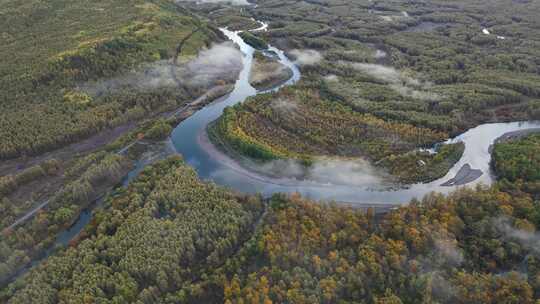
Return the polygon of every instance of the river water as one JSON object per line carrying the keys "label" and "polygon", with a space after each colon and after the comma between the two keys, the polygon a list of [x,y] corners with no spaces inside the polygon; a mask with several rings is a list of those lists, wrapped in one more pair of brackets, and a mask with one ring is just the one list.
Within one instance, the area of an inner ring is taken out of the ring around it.
{"label": "river water", "polygon": [[[248,82],[254,50],[239,37],[237,32],[221,29],[225,35],[239,46],[243,54],[243,68],[232,92],[200,110],[179,124],[173,131],[170,142],[160,146],[139,161],[136,167],[125,178],[122,184],[126,186],[146,166],[157,160],[177,152],[181,154],[189,165],[193,166],[201,178],[247,193],[260,193],[266,196],[276,193],[299,193],[306,197],[316,200],[330,200],[362,205],[374,205],[405,204],[413,198],[419,198],[433,191],[447,193],[457,188],[440,186],[456,174],[463,165],[468,164],[474,169],[480,170],[484,173],[473,182],[467,184],[467,186],[479,183],[490,184],[494,181],[489,168],[491,158],[489,147],[494,141],[505,133],[523,130],[540,128],[540,122],[518,122],[483,124],[447,141],[448,144],[460,141],[465,142],[465,150],[463,156],[448,173],[445,177],[430,183],[412,185],[406,189],[389,190],[379,189],[371,184],[353,186],[326,182],[269,177],[250,171],[220,151],[207,140],[206,127],[221,115],[225,107],[245,101],[248,97],[267,92],[258,92]],[[10,281],[22,276],[52,253],[56,247],[65,246],[82,231],[92,218],[92,209],[101,204],[103,196],[98,201],[82,212],[77,221],[69,228],[57,235],[54,245],[44,253],[43,257],[34,261],[15,275]],[[278,56],[281,63],[290,68],[293,72],[291,79],[270,91],[279,90],[280,87],[293,84],[300,79],[300,73],[295,64],[288,59],[282,51],[271,46],[269,50],[274,51]],[[263,23],[259,30],[266,30],[267,25]]]}
{"label": "river water", "polygon": [[[540,127],[540,122],[519,122],[483,124],[447,141],[450,143],[460,141],[465,143],[465,150],[462,157],[444,178],[425,184],[414,184],[406,188],[394,189],[374,187],[371,183],[351,185],[332,183],[331,179],[325,182],[272,177],[251,171],[218,150],[209,142],[206,133],[206,127],[221,115],[224,108],[245,101],[247,97],[266,92],[257,92],[248,82],[254,50],[239,37],[237,32],[222,29],[225,35],[239,46],[243,54],[243,67],[232,93],[203,108],[174,128],[171,138],[176,151],[182,155],[188,164],[195,168],[201,178],[247,193],[261,193],[266,196],[279,192],[286,193],[298,192],[304,196],[316,200],[331,200],[356,204],[405,204],[413,198],[419,198],[433,191],[445,193],[455,190],[456,186],[442,186],[443,183],[454,177],[463,165],[469,164],[472,170],[481,170],[482,175],[467,186],[479,183],[490,185],[493,181],[489,165],[491,158],[488,148],[497,138],[508,132]],[[278,49],[271,47],[278,55],[281,63],[292,69],[293,77],[285,85],[289,85],[300,79],[299,69]]]}

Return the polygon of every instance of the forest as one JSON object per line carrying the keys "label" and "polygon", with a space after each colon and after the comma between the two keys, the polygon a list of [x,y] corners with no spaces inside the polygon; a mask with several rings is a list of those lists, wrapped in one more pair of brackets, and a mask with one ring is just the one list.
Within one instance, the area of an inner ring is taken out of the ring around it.
{"label": "forest", "polygon": [[[63,240],[62,233],[68,232],[84,213],[91,213],[92,209],[99,205],[101,207],[104,198],[125,182],[130,172],[146,157],[164,157],[159,154],[168,155],[167,145],[164,139],[169,136],[173,126],[179,122],[177,117],[143,121],[132,130],[120,136],[108,144],[90,153],[75,155],[72,159],[63,160],[51,159],[13,174],[4,175],[0,179],[0,209],[2,216],[0,223],[2,255],[0,257],[0,285],[10,281],[34,262],[39,261],[69,243],[70,239]],[[32,215],[27,218],[23,217],[29,214]]]}
{"label": "forest", "polygon": [[507,183],[514,184],[518,187],[525,188],[531,193],[536,193],[536,197],[540,198],[540,134],[531,134],[523,138],[506,140],[496,143],[493,149],[492,162],[492,166],[496,175]]}
{"label": "forest", "polygon": [[[167,137],[178,117],[155,119],[158,114],[174,110],[188,102],[203,88],[177,83],[178,87],[167,85],[143,85],[132,75],[156,71],[157,67],[180,66],[198,56],[199,51],[223,39],[219,31],[170,1],[74,1],[57,0],[44,2],[9,0],[0,9],[0,33],[3,42],[0,51],[7,60],[0,61],[0,182],[0,252],[0,284],[4,285],[34,263],[54,252],[62,234],[109,191],[120,182],[133,167],[135,158],[117,152],[127,145],[145,137],[147,141],[158,141]],[[99,136],[89,142],[80,142],[94,135]],[[106,135],[99,137],[102,130]]]}
{"label": "forest", "polygon": [[193,57],[199,49],[221,39],[220,32],[168,0],[148,1],[143,0],[101,1],[77,1],[55,0],[46,2],[35,0],[30,1],[10,0],[2,4],[0,24],[3,45],[0,49],[2,57],[11,59],[0,62],[0,149],[0,159],[13,158],[26,155],[36,155],[81,140],[106,129],[181,106],[192,97],[183,89],[159,88],[141,90],[132,85],[113,90],[84,90],[88,85],[99,80],[108,80],[149,63],[171,60],[177,56],[178,43],[185,37],[191,37],[182,47],[181,59]]}
{"label": "forest", "polygon": [[[217,134],[222,141],[239,153],[261,161],[265,161],[282,158],[294,158],[308,164],[314,159],[321,156],[362,157],[392,168],[394,172],[399,172],[401,182],[411,181],[429,181],[443,175],[460,157],[463,150],[442,146],[447,151],[437,155],[437,159],[426,153],[411,153],[418,147],[429,147],[446,139],[449,133],[437,131],[400,122],[386,121],[371,114],[357,112],[347,105],[333,102],[321,96],[320,92],[311,88],[300,90],[296,88],[282,88],[278,93],[265,94],[254,97],[246,103],[226,109],[224,113],[211,128],[210,132]],[[417,162],[423,159],[435,167],[442,163],[441,169],[426,170],[429,166],[418,168]],[[411,159],[406,162],[412,167],[404,169],[404,159]]]}
{"label": "forest", "polygon": [[[283,49],[296,61],[303,74],[299,83],[274,95],[254,98],[222,115],[220,134],[236,152],[261,160],[288,158],[304,159],[323,156],[366,158],[404,183],[426,182],[443,175],[456,159],[459,149],[454,149],[447,159],[433,163],[435,174],[429,173],[420,164],[430,161],[416,151],[463,132],[481,123],[540,119],[540,61],[537,13],[540,9],[537,2],[497,0],[411,2],[407,1],[360,1],[336,0],[304,1],[273,0],[256,2],[257,6],[248,10],[257,18],[269,23],[269,31],[256,33],[259,38]],[[376,126],[376,130],[365,126],[367,121]],[[347,121],[353,122],[355,127],[347,126]]]}
{"label": "forest", "polygon": [[[0,60],[0,255],[0,303],[239,303],[334,303],[338,304],[461,303],[540,303],[540,135],[531,133],[500,138],[491,148],[494,185],[458,189],[446,195],[432,193],[393,208],[358,208],[338,202],[321,202],[295,194],[244,194],[200,179],[187,160],[166,150],[173,127],[212,99],[188,105],[215,84],[228,93],[239,69],[234,61],[208,83],[178,79],[188,66],[217,43],[224,40],[217,26],[236,30],[259,27],[253,18],[269,23],[268,31],[242,34],[249,44],[264,50],[269,44],[282,48],[301,70],[302,78],[297,84],[250,98],[246,103],[227,108],[208,130],[210,138],[233,156],[250,157],[257,164],[279,159],[295,159],[308,168],[318,158],[365,159],[392,175],[397,183],[429,182],[442,176],[459,160],[465,149],[463,143],[441,144],[447,139],[481,123],[540,119],[540,4],[536,1],[492,0],[366,1],[344,0],[253,0],[253,6],[237,6],[211,1],[131,0],[72,1],[5,0],[0,8],[0,54],[10,60]],[[290,74],[257,50],[258,68],[277,67],[282,82]],[[155,84],[134,83],[141,76],[158,76]],[[237,57],[236,48],[220,44],[219,55],[230,51]],[[105,131],[112,134],[86,143]],[[436,153],[423,149],[435,146]]]}
{"label": "forest", "polygon": [[[236,195],[214,185],[200,182],[193,170],[183,163],[180,157],[176,156],[146,168],[127,188],[121,188],[106,199],[105,208],[97,213],[79,241],[73,241],[68,249],[49,259],[24,280],[16,282],[4,290],[1,298],[12,303],[28,303],[40,298],[40,303],[66,302],[71,303],[92,303],[106,301],[125,303],[140,301],[144,303],[153,303],[156,297],[175,291],[201,277],[208,270],[222,265],[224,258],[235,253],[261,216],[264,210],[261,198]],[[182,300],[182,292],[169,296],[177,301]]]}
{"label": "forest", "polygon": [[[79,217],[82,212],[103,195],[106,191],[119,183],[132,166],[132,161],[126,157],[112,153],[100,151],[77,160],[61,173],[65,175],[62,186],[46,200],[47,204],[43,209],[39,210],[35,216],[26,222],[16,225],[14,220],[30,210],[21,210],[19,205],[7,197],[3,197],[0,206],[2,212],[0,248],[2,248],[0,258],[0,284],[7,282],[16,274],[33,261],[43,257],[56,243],[58,234],[71,226]],[[14,180],[20,179],[19,174]]]}
{"label": "forest", "polygon": [[298,197],[274,198],[266,224],[254,238],[252,244],[220,271],[216,277],[224,276],[223,293],[225,300],[231,303],[263,302],[270,303],[505,303],[534,303],[538,296],[538,255],[528,237],[535,238],[538,221],[537,206],[526,193],[514,198],[496,188],[489,189],[461,190],[447,197],[434,194],[381,217],[340,207],[315,205]]}
{"label": "forest", "polygon": [[479,186],[474,189],[461,189],[447,196],[435,193],[384,214],[327,203],[314,202],[296,195],[288,196],[277,194],[265,201],[256,196],[243,196],[198,180],[196,174],[177,156],[149,166],[126,188],[120,188],[106,199],[105,208],[99,211],[79,239],[3,290],[0,298],[10,303],[26,303],[36,298],[43,299],[42,303],[66,302],[71,303],[259,303],[536,303],[540,298],[540,258],[537,246],[540,223],[539,201],[534,199],[533,194],[504,181],[491,187]]}

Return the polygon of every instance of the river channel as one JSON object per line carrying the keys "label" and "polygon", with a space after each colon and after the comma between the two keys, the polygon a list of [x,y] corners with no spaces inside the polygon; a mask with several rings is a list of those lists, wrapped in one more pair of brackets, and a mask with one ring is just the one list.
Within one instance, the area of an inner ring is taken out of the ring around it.
{"label": "river channel", "polygon": [[[182,155],[188,164],[195,168],[200,177],[245,193],[260,193],[266,196],[279,192],[284,193],[298,192],[306,197],[317,200],[330,200],[362,205],[385,204],[405,204],[413,198],[419,198],[433,191],[447,193],[460,186],[481,183],[488,185],[492,183],[494,179],[490,171],[491,156],[489,148],[497,138],[507,133],[534,128],[540,128],[540,122],[519,122],[482,124],[446,142],[451,143],[461,141],[466,145],[463,156],[443,178],[424,184],[416,184],[400,188],[374,187],[372,183],[351,185],[335,183],[331,180],[325,181],[302,180],[284,177],[280,178],[272,177],[250,170],[217,149],[208,139],[206,133],[207,126],[218,118],[226,107],[245,101],[248,97],[267,92],[258,92],[248,82],[253,57],[254,49],[243,41],[236,32],[222,29],[225,35],[239,46],[243,54],[243,68],[232,92],[228,95],[215,101],[179,124],[174,130],[171,137],[175,150]],[[299,80],[300,72],[294,63],[288,59],[281,50],[270,47],[279,57],[281,63],[292,69],[293,75],[291,79],[274,90],[286,85],[290,85]],[[461,183],[448,182],[465,166],[476,175]]]}

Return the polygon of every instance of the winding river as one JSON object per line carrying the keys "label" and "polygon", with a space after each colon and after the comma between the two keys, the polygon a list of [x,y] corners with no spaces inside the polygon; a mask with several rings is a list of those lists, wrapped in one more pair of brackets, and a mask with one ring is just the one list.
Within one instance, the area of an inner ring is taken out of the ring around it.
{"label": "winding river", "polygon": [[[433,191],[447,193],[459,186],[442,186],[458,174],[462,167],[468,167],[478,175],[463,183],[471,186],[480,183],[489,185],[494,181],[490,170],[491,156],[489,150],[494,141],[505,133],[534,128],[540,128],[540,122],[520,122],[483,124],[447,141],[452,142],[462,141],[465,145],[464,155],[443,178],[424,184],[416,184],[400,189],[377,188],[371,184],[361,185],[333,184],[331,180],[326,182],[269,177],[246,168],[214,147],[209,141],[206,134],[206,127],[221,115],[224,108],[245,101],[248,97],[265,92],[258,92],[248,82],[254,50],[239,37],[239,33],[223,29],[223,33],[240,47],[243,54],[243,68],[232,92],[228,95],[203,108],[177,126],[171,135],[171,139],[177,152],[182,154],[187,163],[196,169],[200,177],[242,192],[251,193],[261,193],[266,196],[279,192],[286,193],[298,192],[306,197],[317,200],[332,200],[356,205],[391,204],[405,204],[413,198],[419,198]],[[274,89],[278,89],[284,85],[289,85],[299,80],[300,72],[293,62],[288,59],[281,50],[271,47],[270,49],[278,54],[281,63],[292,69],[293,75],[289,81]],[[266,29],[264,23],[260,29]]]}
{"label": "winding river", "polygon": [[[333,184],[331,179],[327,182],[268,177],[249,170],[217,149],[206,137],[206,127],[221,115],[225,107],[245,101],[248,97],[267,92],[254,89],[248,82],[254,50],[239,37],[238,32],[221,29],[225,35],[239,46],[243,54],[243,68],[232,92],[200,110],[179,124],[173,131],[170,142],[163,146],[156,146],[156,151],[152,151],[138,162],[136,167],[125,178],[122,185],[126,186],[146,165],[176,152],[182,154],[187,163],[195,168],[201,178],[247,193],[262,193],[265,197],[277,192],[286,193],[296,192],[315,200],[333,200],[353,205],[368,206],[379,205],[383,206],[405,204],[413,198],[419,198],[433,191],[447,193],[454,190],[457,186],[441,186],[456,175],[463,166],[467,164],[474,170],[482,173],[479,177],[466,185],[473,185],[478,183],[491,184],[494,179],[490,172],[491,155],[489,150],[494,141],[506,133],[530,129],[540,129],[540,122],[518,122],[483,124],[447,141],[449,143],[461,141],[465,143],[465,150],[463,156],[443,178],[426,184],[416,184],[404,189],[391,190],[375,187],[371,184],[360,185]],[[45,252],[42,258],[36,260],[16,274],[12,279],[19,277],[50,255],[56,247],[66,246],[90,222],[93,213],[92,209],[101,204],[103,198],[100,198],[87,209],[83,211],[78,219],[70,228],[63,231],[57,236],[53,246]],[[293,71],[293,76],[286,82],[270,91],[278,90],[282,86],[293,84],[300,79],[299,68],[285,56],[283,51],[270,46],[269,50],[273,51],[278,55],[280,62]],[[261,27],[252,31],[266,30],[267,25],[263,23]]]}

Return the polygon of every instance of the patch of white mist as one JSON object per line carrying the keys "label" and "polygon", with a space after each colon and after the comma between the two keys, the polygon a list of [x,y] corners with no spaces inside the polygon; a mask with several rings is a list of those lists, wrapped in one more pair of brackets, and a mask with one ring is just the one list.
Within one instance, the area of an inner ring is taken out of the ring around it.
{"label": "patch of white mist", "polygon": [[385,58],[387,55],[387,53],[381,50],[378,49],[375,51],[374,58],[379,59]]}
{"label": "patch of white mist", "polygon": [[144,65],[123,75],[104,80],[88,82],[79,85],[78,89],[91,95],[96,96],[113,93],[117,91],[127,89],[140,92],[149,91],[162,88],[171,88],[180,86],[193,87],[207,87],[215,84],[217,81],[230,78],[242,69],[242,53],[234,46],[232,42],[224,42],[226,43],[215,44],[208,49],[203,50],[193,59],[184,64],[178,65],[174,64],[171,60],[162,60]]}
{"label": "patch of white mist", "polygon": [[540,233],[528,231],[514,227],[511,223],[510,219],[506,217],[499,217],[494,220],[493,224],[503,235],[504,239],[512,240],[518,242],[521,246],[530,250],[537,256],[540,256]]}
{"label": "patch of white mist", "polygon": [[182,79],[192,85],[198,86],[201,85],[203,86],[231,75],[231,72],[240,71],[242,67],[242,55],[241,51],[234,47],[233,42],[224,42],[226,43],[216,44],[209,49],[204,50],[200,52],[197,58],[187,63],[186,70],[180,72],[181,79]]}
{"label": "patch of white mist", "polygon": [[295,64],[300,65],[314,65],[320,62],[323,58],[322,54],[315,50],[309,49],[295,49],[290,51],[290,53],[295,59]]}
{"label": "patch of white mist", "polygon": [[388,22],[396,22],[405,21],[405,20],[410,18],[409,14],[406,12],[401,12],[401,14],[399,15],[381,15],[379,16],[383,21]]}
{"label": "patch of white mist", "polygon": [[362,159],[356,159],[348,160],[324,158],[320,158],[313,161],[309,166],[305,166],[298,161],[292,159],[271,161],[258,166],[256,170],[260,172],[265,172],[280,178],[294,178],[308,182],[313,182],[325,185],[331,185],[350,186],[362,188],[373,188],[380,187],[383,181],[383,175],[368,162]]}
{"label": "patch of white mist", "polygon": [[338,76],[334,74],[331,74],[324,76],[324,80],[328,82],[334,82],[339,80]]}
{"label": "patch of white mist", "polygon": [[361,63],[356,63],[342,62],[342,63],[362,72],[378,80],[389,84],[392,89],[403,96],[423,100],[438,100],[442,97],[434,92],[430,91],[432,85],[430,82],[422,81],[409,75],[408,73],[396,70],[395,68],[377,64]]}
{"label": "patch of white mist", "polygon": [[374,187],[380,185],[383,181],[375,168],[371,166],[368,162],[360,159],[352,160],[326,160],[322,159],[316,161],[309,169],[307,175],[308,179],[323,183],[364,187]]}
{"label": "patch of white mist", "polygon": [[443,271],[436,271],[429,274],[431,281],[430,288],[431,286],[431,293],[433,300],[437,300],[436,304],[437,303],[449,303],[451,299],[455,299],[459,295],[458,288],[454,284],[444,277]]}
{"label": "patch of white mist", "polygon": [[448,278],[447,268],[460,267],[464,261],[464,254],[462,249],[458,247],[458,242],[454,236],[444,231],[434,231],[432,233],[432,245],[430,249],[431,254],[424,256],[419,256],[414,260],[418,268],[414,271],[424,276],[429,277],[431,282],[430,286],[433,299],[443,302],[447,302],[458,295],[458,289]]}
{"label": "patch of white mist", "polygon": [[435,249],[436,254],[443,258],[446,262],[454,266],[458,266],[462,264],[464,257],[462,250],[457,246],[458,241],[454,238],[438,238],[434,240],[435,242],[435,246],[434,251]]}

